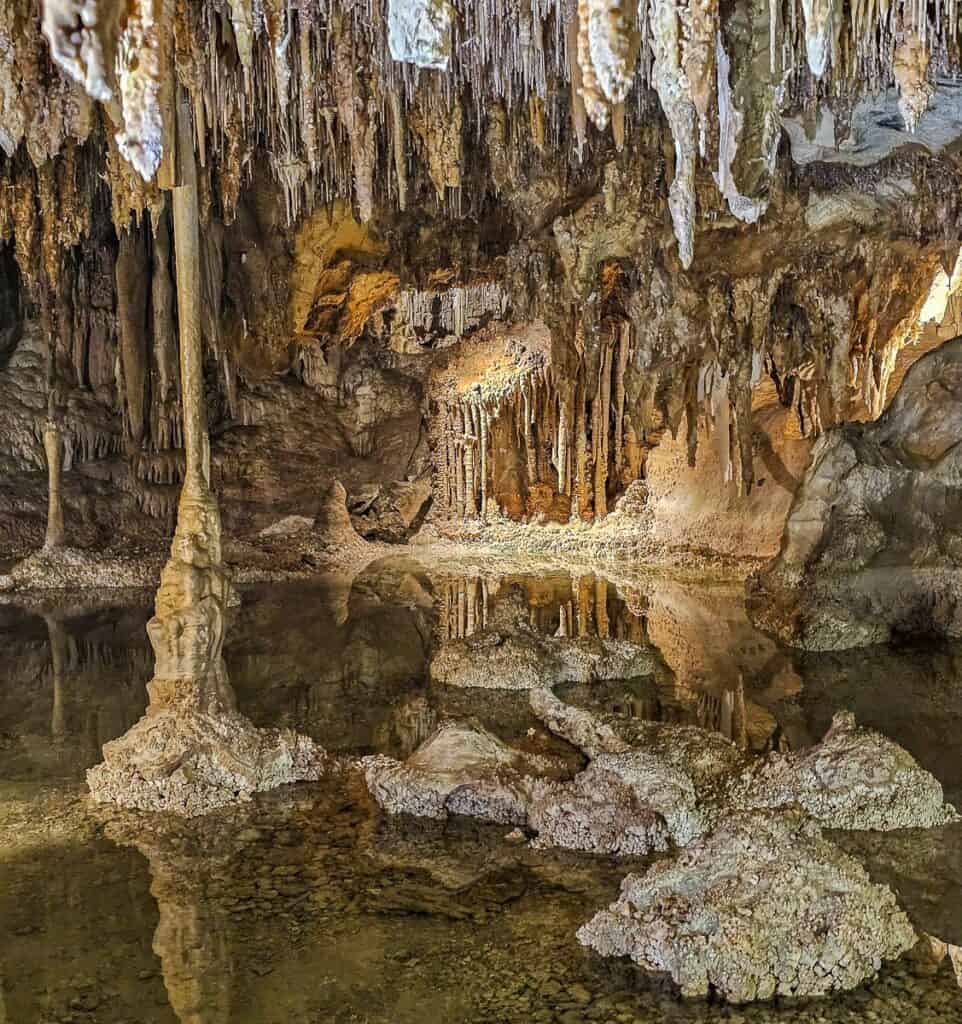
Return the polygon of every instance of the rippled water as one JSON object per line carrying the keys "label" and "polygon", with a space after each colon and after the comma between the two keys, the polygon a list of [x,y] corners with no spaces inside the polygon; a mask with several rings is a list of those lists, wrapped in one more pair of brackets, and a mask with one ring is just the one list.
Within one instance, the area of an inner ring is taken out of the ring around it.
{"label": "rippled water", "polygon": [[[263,796],[241,808],[188,824],[96,808],[84,797],[83,770],[99,761],[101,744],[124,731],[143,713],[153,658],[143,629],[151,610],[151,594],[127,604],[0,606],[0,1023],[89,1022],[458,1024],[462,1022],[859,1021],[962,1022],[962,994],[947,964],[930,977],[901,964],[889,966],[873,984],[827,1001],[736,1008],[681,1001],[667,983],[642,977],[630,964],[603,960],[577,945],[575,929],[616,895],[620,880],[635,864],[576,854],[551,854],[504,842],[505,828],[461,820],[439,823],[383,818],[358,780],[348,775]],[[231,621],[225,657],[241,710],[259,725],[292,725],[336,753],[408,755],[445,716],[474,717],[507,741],[521,741],[535,728],[524,693],[451,689],[428,684],[426,667],[436,643],[479,629],[513,601],[538,631],[623,637],[654,645],[660,655],[651,678],[560,689],[567,701],[717,729],[749,749],[795,748],[818,740],[840,707],[902,744],[943,783],[948,799],[962,805],[962,648],[881,649],[815,656],[783,651],[747,623],[737,589],[554,573],[501,575],[491,570],[433,572],[398,561],[309,585],[247,589]],[[918,923],[962,944],[962,832],[956,827],[929,832],[839,837],[895,888]]]}

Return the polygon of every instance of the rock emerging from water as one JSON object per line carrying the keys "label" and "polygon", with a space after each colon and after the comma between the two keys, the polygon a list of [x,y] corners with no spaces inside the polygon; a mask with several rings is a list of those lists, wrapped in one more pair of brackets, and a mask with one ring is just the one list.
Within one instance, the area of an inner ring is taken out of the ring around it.
{"label": "rock emerging from water", "polygon": [[541,848],[559,847],[613,855],[645,855],[653,851],[665,851],[673,844],[684,846],[705,830],[706,821],[696,806],[696,794],[691,778],[656,755],[639,752],[600,755],[570,783],[539,786],[529,810],[529,827],[538,833],[534,845]]}
{"label": "rock emerging from water", "polygon": [[533,787],[539,777],[558,776],[564,771],[561,762],[511,748],[481,727],[446,721],[404,763],[383,755],[366,756],[361,762],[368,788],[380,806],[391,814],[405,813],[421,817],[444,819],[450,814],[460,814],[504,824],[525,825]]}
{"label": "rock emerging from water", "polygon": [[732,787],[731,804],[742,809],[770,809],[798,805],[819,824],[832,828],[882,831],[903,828],[928,828],[959,820],[954,808],[944,802],[942,788],[937,779],[921,767],[906,750],[877,732],[859,727],[850,711],[837,713],[822,742],[807,750],[788,754],[773,753],[745,771]]}
{"label": "rock emerging from water", "polygon": [[124,807],[150,811],[171,811],[191,818],[249,798],[255,793],[298,781],[319,779],[331,762],[325,752],[309,738],[289,730],[257,729],[237,711],[222,709],[215,712],[171,706],[160,710],[150,710],[126,735],[104,746],[104,762],[88,771],[87,778],[93,797],[99,802],[111,802]]}
{"label": "rock emerging from water", "polygon": [[623,680],[657,675],[664,669],[660,657],[653,649],[625,640],[589,638],[545,637],[523,626],[508,633],[495,629],[483,630],[467,638],[445,641],[432,659],[430,670],[432,681],[453,686],[521,690],[530,690],[566,683],[587,683],[599,680]]}
{"label": "rock emerging from water", "polygon": [[656,863],[645,875],[630,874],[624,881],[619,899],[578,930],[578,939],[604,956],[628,956],[647,971],[670,974],[685,996],[706,996],[713,990],[735,1003],[785,996],[814,996],[853,988],[874,975],[883,961],[897,958],[916,943],[914,930],[889,889],[872,883],[864,869],[821,835],[817,826],[796,815],[738,814],[721,824],[711,835],[692,844],[673,861]]}

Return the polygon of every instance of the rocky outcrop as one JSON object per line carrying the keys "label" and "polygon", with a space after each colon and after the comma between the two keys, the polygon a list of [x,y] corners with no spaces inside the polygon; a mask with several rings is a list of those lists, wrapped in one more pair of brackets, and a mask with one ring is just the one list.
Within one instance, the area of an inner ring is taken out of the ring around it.
{"label": "rocky outcrop", "polygon": [[959,820],[954,808],[944,802],[942,788],[937,779],[921,768],[908,752],[879,733],[858,727],[851,712],[838,713],[821,743],[807,750],[783,754],[774,752],[745,771],[730,790],[728,798],[734,806],[745,809],[773,809],[799,806],[820,825],[836,829],[883,830],[935,827]]}
{"label": "rocky outcrop", "polygon": [[685,845],[706,830],[706,818],[698,807],[694,785],[690,777],[680,768],[670,765],[658,755],[636,751],[619,754],[600,754],[571,782],[538,787],[528,809],[528,827],[537,833],[534,845],[540,848],[558,847],[619,856],[643,855]]}
{"label": "rocky outcrop", "polygon": [[382,755],[369,756],[361,761],[367,785],[377,802],[391,814],[404,813],[427,818],[444,819],[450,814],[462,814],[504,824],[523,825],[527,819],[527,808],[537,777],[564,772],[564,766],[559,762],[509,747],[480,726],[446,722],[403,763]]}
{"label": "rocky outcrop", "polygon": [[766,814],[740,814],[723,821],[711,835],[689,846],[673,860],[656,863],[645,875],[627,875],[618,900],[579,929],[578,940],[605,956],[628,956],[649,972],[669,974],[686,996],[706,996],[712,991],[735,1003],[785,996],[814,996],[851,988],[874,976],[882,961],[895,959],[915,945],[916,934],[888,888],[874,884],[860,865],[820,835],[819,829],[804,819]]}
{"label": "rocky outcrop", "polygon": [[959,442],[962,438],[962,339],[956,339],[924,355],[911,367],[889,408],[876,422],[834,428],[819,441],[790,513],[780,554],[751,584],[749,607],[758,624],[787,643],[813,650],[830,650],[885,642],[896,636],[962,637],[962,527]]}
{"label": "rocky outcrop", "polygon": [[588,638],[565,638],[545,637],[520,626],[515,632],[507,633],[497,630],[482,630],[462,640],[450,640],[441,645],[431,662],[430,673],[433,681],[451,686],[502,689],[533,690],[565,683],[587,683],[597,680],[626,680],[662,675],[664,667],[656,651],[627,640]]}

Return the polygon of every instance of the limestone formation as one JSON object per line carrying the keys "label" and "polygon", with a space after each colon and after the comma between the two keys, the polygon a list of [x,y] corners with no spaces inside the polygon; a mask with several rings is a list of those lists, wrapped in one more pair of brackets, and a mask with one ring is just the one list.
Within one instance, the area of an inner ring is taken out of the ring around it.
{"label": "limestone formation", "polygon": [[838,712],[822,742],[807,750],[783,754],[776,752],[746,770],[733,787],[730,798],[735,805],[748,810],[800,806],[823,827],[882,831],[903,828],[933,828],[959,819],[953,807],[944,803],[941,784],[929,773],[921,769],[909,753],[879,733],[858,727],[852,713]]}
{"label": "limestone formation", "polygon": [[104,745],[104,762],[86,773],[94,800],[151,811],[171,811],[190,817],[299,779],[317,778],[325,768],[326,756],[310,739],[286,730],[258,730],[237,711],[222,654],[231,589],[223,569],[220,510],[210,486],[209,443],[203,385],[199,296],[200,272],[196,173],[192,142],[186,132],[186,111],[181,103],[179,118],[179,180],[173,196],[180,336],[180,361],[186,465],[174,537],[148,630],[156,661],[147,713],[125,735]]}
{"label": "limestone formation", "polygon": [[649,854],[654,851],[665,851],[674,845],[685,846],[707,829],[706,819],[697,805],[695,790],[691,779],[681,768],[668,764],[661,756],[640,751],[618,754],[600,754],[570,783],[543,784],[537,788],[528,811],[528,827],[536,833],[535,846],[542,848],[559,847],[621,856]]}
{"label": "limestone formation", "polygon": [[585,683],[597,680],[624,680],[663,674],[664,668],[656,651],[627,640],[587,638],[543,637],[521,626],[515,631],[481,630],[462,640],[451,640],[441,645],[431,661],[430,672],[433,681],[454,686],[517,690],[535,690],[563,683]]}
{"label": "limestone formation", "polygon": [[954,340],[921,357],[908,372],[891,405],[875,423],[846,425],[828,432],[814,448],[811,463],[790,511],[780,554],[755,580],[751,606],[757,621],[787,643],[813,650],[829,650],[883,642],[902,633],[962,637],[957,543],[959,524],[955,510],[958,496],[958,398],[962,360],[962,340]]}
{"label": "limestone formation", "polygon": [[539,777],[559,773],[564,766],[547,758],[510,748],[481,727],[453,722],[446,722],[403,763],[382,755],[373,755],[362,759],[361,764],[370,791],[381,807],[392,814],[403,813],[440,820],[451,814],[462,814],[504,824],[525,825],[532,788]]}
{"label": "limestone formation", "polygon": [[874,976],[883,961],[895,959],[915,944],[916,934],[888,888],[872,883],[862,867],[823,837],[815,825],[787,816],[746,814],[730,816],[709,836],[691,845],[673,860],[658,862],[643,875],[627,875],[618,900],[579,929],[578,940],[605,956],[629,956],[646,971],[671,976],[686,996],[707,996],[712,989],[730,1002],[739,1003],[781,996],[814,996],[854,987]]}

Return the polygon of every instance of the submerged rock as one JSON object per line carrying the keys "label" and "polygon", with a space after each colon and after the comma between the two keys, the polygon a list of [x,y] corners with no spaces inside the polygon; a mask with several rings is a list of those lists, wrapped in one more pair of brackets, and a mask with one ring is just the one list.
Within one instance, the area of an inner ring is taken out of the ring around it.
{"label": "submerged rock", "polygon": [[533,786],[538,777],[563,774],[561,761],[526,753],[508,746],[482,727],[447,721],[404,762],[382,755],[364,757],[361,762],[368,788],[380,806],[391,814],[405,813],[422,817],[442,819],[451,814],[460,814],[505,824],[525,825]]}
{"label": "submerged rock", "polygon": [[812,996],[855,987],[875,974],[882,961],[896,958],[914,945],[916,934],[888,888],[872,883],[863,868],[822,836],[816,825],[791,815],[738,814],[721,824],[711,835],[691,845],[673,861],[656,863],[645,875],[630,874],[624,881],[619,899],[578,930],[579,941],[604,956],[629,956],[646,971],[670,974],[685,996],[707,996],[712,989],[733,1003],[783,996]]}
{"label": "submerged rock", "polygon": [[821,744],[799,753],[773,753],[746,770],[732,786],[730,802],[740,809],[772,809],[797,805],[824,827],[881,830],[938,826],[959,819],[953,807],[943,802],[943,790],[937,779],[919,766],[906,750],[877,732],[859,727],[850,712],[837,713]]}

